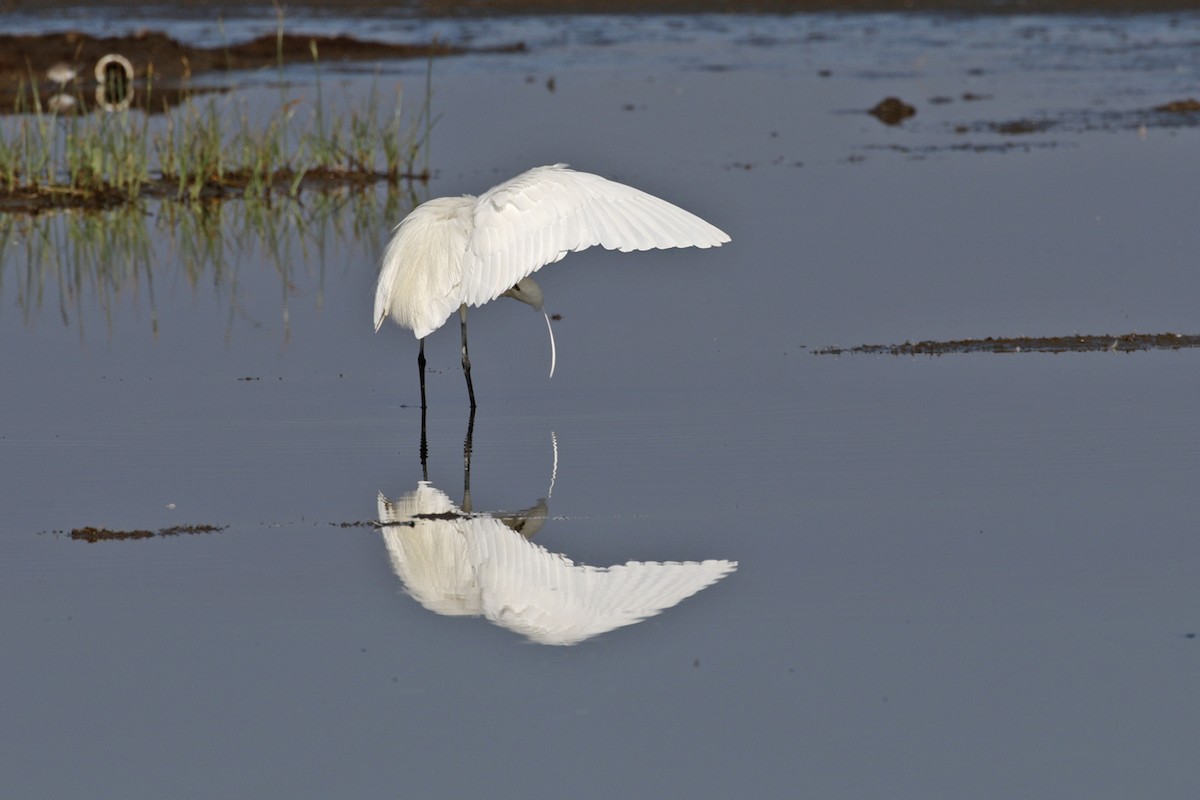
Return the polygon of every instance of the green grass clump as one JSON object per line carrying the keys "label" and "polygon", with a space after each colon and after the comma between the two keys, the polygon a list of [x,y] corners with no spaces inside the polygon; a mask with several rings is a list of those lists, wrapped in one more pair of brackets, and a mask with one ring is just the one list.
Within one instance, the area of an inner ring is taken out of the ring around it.
{"label": "green grass clump", "polygon": [[[237,96],[191,98],[157,118],[137,109],[89,112],[80,96],[70,110],[45,109],[33,83],[19,91],[13,118],[0,121],[0,210],[35,210],[56,206],[106,207],[148,196],[190,201],[213,197],[269,197],[277,193],[294,197],[306,189],[428,178],[428,164],[418,171],[416,164],[428,144],[432,122],[428,92],[415,122],[406,129],[401,122],[402,86],[398,85],[392,114],[384,113],[376,81],[362,107],[331,113],[324,99],[316,42],[312,42],[316,103],[282,97],[279,107],[264,119],[253,116]],[[140,107],[153,108],[153,74],[136,91],[146,92]]]}

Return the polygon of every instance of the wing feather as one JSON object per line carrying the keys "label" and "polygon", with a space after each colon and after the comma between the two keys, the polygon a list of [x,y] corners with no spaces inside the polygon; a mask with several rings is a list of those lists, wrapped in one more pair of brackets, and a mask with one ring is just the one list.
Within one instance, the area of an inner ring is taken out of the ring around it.
{"label": "wing feather", "polygon": [[417,207],[397,226],[383,256],[375,293],[374,312],[375,330],[389,316],[420,339],[437,329],[462,304],[461,292],[463,259],[468,243],[474,197],[434,199]]}
{"label": "wing feather", "polygon": [[464,515],[448,496],[423,480],[415,490],[391,501],[380,493],[377,500],[383,538],[392,566],[408,593],[426,608],[444,615],[482,615],[491,621],[544,644],[567,645],[654,616],[736,571],[737,562],[718,560],[695,562],[629,562],[604,568],[583,565],[532,542],[492,515]]}
{"label": "wing feather", "polygon": [[693,246],[703,248],[718,246],[730,240],[727,234],[696,216],[668,202],[631,187],[591,174],[572,171],[563,164],[534,168],[487,191],[475,201],[472,232],[463,258],[461,300],[474,307],[494,300],[526,276],[570,253],[596,245],[625,252]]}

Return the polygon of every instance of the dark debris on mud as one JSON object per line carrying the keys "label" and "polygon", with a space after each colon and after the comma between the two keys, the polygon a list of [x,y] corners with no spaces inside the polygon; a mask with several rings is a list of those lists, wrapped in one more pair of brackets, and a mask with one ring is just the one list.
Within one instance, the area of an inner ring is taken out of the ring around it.
{"label": "dark debris on mud", "polygon": [[[107,541],[131,541],[191,534],[216,533],[227,529],[229,525],[191,524],[167,527],[155,530],[143,529],[112,529],[96,526],[89,526],[71,529],[69,535],[71,539],[91,543]],[[387,527],[404,526],[413,527],[415,523],[411,521],[388,522],[373,520],[350,520],[326,523],[331,527],[342,529],[369,529],[373,531]],[[425,515],[424,518],[441,519],[459,519],[463,516],[451,513],[446,515]],[[51,532],[60,535],[67,533],[62,530],[56,530]],[[269,527],[278,527],[274,523]]]}
{"label": "dark debris on mud", "polygon": [[77,31],[34,35],[0,35],[0,110],[9,111],[18,86],[34,77],[47,98],[59,87],[44,77],[53,65],[64,64],[77,70],[79,82],[94,84],[92,68],[105,54],[116,53],[125,56],[133,66],[135,80],[144,80],[152,68],[154,80],[185,80],[197,74],[219,70],[249,70],[295,63],[313,63],[315,47],[322,62],[425,58],[452,56],[475,52],[523,52],[526,46],[520,42],[485,48],[474,48],[435,41],[427,43],[395,44],[362,40],[353,37],[293,34],[267,34],[245,42],[210,48],[191,46],[161,32],[143,31],[130,36],[96,37]]}
{"label": "dark debris on mud", "polygon": [[977,142],[968,142],[946,145],[932,145],[913,147],[895,144],[883,145],[870,145],[863,147],[864,150],[897,152],[916,159],[943,153],[998,153],[1019,152],[1028,153],[1040,150],[1053,149],[1076,145],[1053,140],[1049,141],[1008,141],[983,143]]}
{"label": "dark debris on mud", "polygon": [[21,213],[34,214],[55,209],[73,208],[91,210],[101,210],[115,208],[130,203],[134,198],[127,192],[115,187],[107,186],[88,191],[77,189],[67,186],[19,186],[14,188],[0,187],[0,213]]}
{"label": "dark debris on mud", "polygon": [[1200,114],[1200,100],[1193,98],[1189,98],[1182,100],[1172,101],[1154,108],[1155,112],[1178,114]]}
{"label": "dark debris on mud", "polygon": [[[140,186],[137,194],[109,185],[86,189],[53,185],[0,187],[0,213],[22,213],[34,215],[55,209],[74,209],[93,211],[115,208],[133,203],[140,198],[185,199],[203,202],[244,198],[250,190],[261,193],[262,185],[249,169],[232,171],[206,179],[195,196],[181,190],[183,179],[177,175],[152,177]],[[329,192],[340,189],[361,190],[381,182],[426,181],[431,176],[426,172],[401,171],[389,173],[365,168],[310,167],[301,174],[290,168],[277,169],[266,181],[270,191],[282,196],[310,190]],[[258,378],[246,377],[238,380],[258,380]],[[265,202],[272,202],[268,192]]]}
{"label": "dark debris on mud", "polygon": [[1067,110],[1050,116],[1022,118],[998,121],[980,121],[970,124],[958,124],[954,130],[958,134],[984,132],[1016,137],[1059,131],[1078,133],[1097,130],[1104,131],[1151,129],[1191,128],[1200,125],[1200,101],[1187,97],[1150,108],[1120,110],[1120,111],[1091,109]]}
{"label": "dark debris on mud", "polygon": [[894,126],[899,124],[904,120],[916,114],[916,108],[897,97],[888,96],[866,112],[878,119],[886,125]]}
{"label": "dark debris on mud", "polygon": [[69,534],[72,539],[93,543],[104,541],[116,541],[146,539],[154,537],[166,537],[187,534],[214,533],[223,530],[228,526],[221,526],[205,524],[196,525],[180,525],[163,528],[154,531],[142,529],[124,530],[116,530],[100,527],[90,526],[72,529]]}
{"label": "dark debris on mud", "polygon": [[[979,120],[947,123],[951,132],[966,141],[920,145],[909,145],[894,143],[865,146],[865,150],[890,150],[918,157],[945,152],[1009,152],[1070,146],[1074,143],[1055,134],[1078,134],[1095,131],[1135,131],[1142,138],[1151,130],[1168,130],[1200,127],[1200,99],[1186,98],[1151,107],[1120,110],[1096,109],[1068,109],[1052,115],[1001,120]],[[906,105],[896,98],[888,98],[867,112],[894,127],[908,117],[883,115],[881,110],[896,109],[897,104]],[[927,101],[932,106],[947,106],[955,102],[955,98],[945,95],[935,95]],[[986,99],[990,96],[963,94],[963,102]],[[984,141],[973,138],[980,135],[988,137]]]}
{"label": "dark debris on mud", "polygon": [[1172,333],[1150,334],[1129,333],[1121,335],[1077,335],[1054,337],[1004,337],[942,341],[905,342],[901,344],[872,344],[845,348],[833,346],[812,351],[817,355],[864,354],[907,355],[928,355],[932,356],[969,353],[994,353],[1007,354],[1032,353],[1100,352],[1105,351],[1126,353],[1156,350],[1175,350],[1200,347],[1200,335]]}

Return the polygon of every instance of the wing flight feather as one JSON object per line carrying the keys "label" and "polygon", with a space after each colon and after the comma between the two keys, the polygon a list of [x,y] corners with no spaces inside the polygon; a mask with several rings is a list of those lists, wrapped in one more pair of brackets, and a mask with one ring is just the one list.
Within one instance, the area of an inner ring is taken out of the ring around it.
{"label": "wing flight feather", "polygon": [[730,240],[725,233],[696,216],[668,202],[631,187],[558,164],[532,169],[483,193],[474,204],[472,231],[462,265],[462,301],[476,307],[497,298],[526,276],[572,252],[598,245],[623,252],[693,246],[703,248],[718,246]]}

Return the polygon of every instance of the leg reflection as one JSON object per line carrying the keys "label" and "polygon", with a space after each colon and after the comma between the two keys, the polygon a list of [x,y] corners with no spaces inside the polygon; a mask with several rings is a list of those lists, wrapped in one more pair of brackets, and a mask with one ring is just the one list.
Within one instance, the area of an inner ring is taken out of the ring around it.
{"label": "leg reflection", "polygon": [[[463,465],[464,471],[462,512],[471,513],[470,485],[471,463],[473,444],[473,435],[476,410],[471,408],[469,415],[467,428],[463,446]],[[429,450],[427,432],[427,409],[423,406],[421,410],[421,429],[419,449],[419,457],[423,481],[429,482],[428,459]]]}
{"label": "leg reflection", "polygon": [[422,469],[422,480],[428,481],[428,454],[427,431],[427,411],[423,402],[421,410],[421,432],[419,450],[419,456]]}
{"label": "leg reflection", "polygon": [[472,406],[470,411],[467,430],[464,442],[463,456],[464,462],[464,493],[462,509],[465,513],[472,513],[472,508],[470,494],[470,480],[473,434],[476,407]]}

